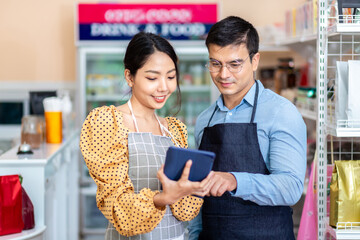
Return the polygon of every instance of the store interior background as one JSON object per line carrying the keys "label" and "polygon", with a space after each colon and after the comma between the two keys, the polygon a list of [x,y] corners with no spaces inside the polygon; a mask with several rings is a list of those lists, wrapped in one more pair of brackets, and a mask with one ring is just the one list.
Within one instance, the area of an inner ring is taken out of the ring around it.
{"label": "store interior background", "polygon": [[[70,0],[56,0],[48,1],[44,0],[28,1],[16,0],[12,1],[0,1],[0,31],[1,35],[0,42],[0,74],[1,90],[8,86],[23,82],[44,84],[55,83],[63,83],[76,84],[76,64],[75,27],[75,6],[78,1]],[[219,1],[202,0],[190,1],[183,0],[170,2],[197,3],[205,3],[218,2],[220,7],[220,18],[232,15],[240,16],[249,21],[256,27],[264,26],[274,23],[283,23],[285,18],[285,11],[301,4],[305,0],[287,0],[265,1],[260,0],[248,1],[227,0]],[[276,66],[278,57],[289,56],[289,53],[263,53],[261,59],[261,66]],[[144,0],[134,1],[117,1],[123,3],[168,3],[171,1],[160,0],[154,1]],[[294,53],[296,63],[299,57]],[[85,2],[100,2],[89,0]],[[102,1],[106,2],[117,2],[115,1]]]}
{"label": "store interior background", "polygon": [[[26,91],[33,90],[42,90],[62,88],[67,88],[76,91],[77,76],[75,34],[75,12],[78,1],[70,0],[54,0],[48,1],[44,0],[30,1],[12,0],[14,1],[1,1],[0,6],[0,94],[7,92],[22,90]],[[219,3],[219,19],[232,15],[239,16],[249,21],[260,31],[260,39],[270,38],[261,34],[275,24],[284,24],[286,11],[305,2],[305,0],[281,0],[271,1],[257,0],[249,1],[227,0],[219,1],[201,0],[183,1],[171,1],[171,3]],[[261,48],[261,59],[259,69],[268,68],[277,68],[279,58],[293,58],[295,65],[298,69],[308,62],[314,61],[316,50],[303,51],[299,45],[288,48]],[[300,219],[304,197],[294,207],[294,219],[296,232]],[[153,1],[146,0],[134,1],[102,1],[106,2],[137,3],[170,3],[170,1],[161,0]],[[315,121],[307,121],[308,127],[308,136],[314,140]],[[309,77],[309,81],[315,82],[315,70]],[[74,95],[74,106],[76,107],[76,96]],[[260,70],[256,75],[260,78]],[[85,2],[100,2],[89,0]],[[313,56],[308,56],[310,51]]]}

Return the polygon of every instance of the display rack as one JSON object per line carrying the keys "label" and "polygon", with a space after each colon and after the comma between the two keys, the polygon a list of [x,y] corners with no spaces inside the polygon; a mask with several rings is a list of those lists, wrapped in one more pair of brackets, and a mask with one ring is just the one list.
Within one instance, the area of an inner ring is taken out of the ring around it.
{"label": "display rack", "polygon": [[308,98],[307,100],[306,98],[306,102],[298,102],[297,101],[296,106],[303,117],[308,119],[315,120],[316,120],[317,116],[316,111],[316,99],[312,99]]}
{"label": "display rack", "polygon": [[[347,223],[345,227],[332,228],[328,223],[327,218],[328,214],[327,205],[330,203],[327,195],[327,183],[331,177],[327,169],[334,160],[349,160],[360,159],[360,150],[358,150],[360,143],[360,120],[350,120],[336,118],[334,98],[335,94],[334,90],[336,71],[336,61],[356,60],[360,60],[360,16],[346,15],[340,15],[330,16],[330,9],[337,9],[336,2],[327,0],[318,0],[317,12],[318,11],[317,34],[308,34],[292,37],[273,43],[276,46],[287,46],[294,50],[299,52],[305,46],[316,46],[317,81],[316,82],[316,99],[307,99],[310,101],[297,102],[296,105],[303,117],[309,119],[316,120],[316,130],[317,174],[318,239],[323,240],[327,237],[338,239],[360,239],[360,228],[359,223]],[[355,19],[355,21],[347,21],[350,19]],[[330,2],[334,5],[327,4]],[[342,17],[343,20],[338,20]]]}
{"label": "display rack", "polygon": [[336,228],[329,226],[328,221],[329,220],[327,217],[326,222],[326,233],[328,233],[329,234],[331,238],[340,239],[359,239],[360,233],[360,222],[349,223],[341,222],[338,223]]}
{"label": "display rack", "polygon": [[[317,177],[317,195],[318,217],[318,239],[322,240],[328,237],[338,239],[360,239],[360,230],[359,223],[346,223],[345,227],[339,227],[333,228],[329,226],[327,218],[327,177],[327,167],[334,159],[334,154],[338,160],[355,160],[358,156],[357,147],[360,135],[360,121],[356,120],[352,121],[348,121],[344,119],[339,119],[334,115],[335,109],[334,97],[337,94],[334,89],[336,72],[336,61],[356,60],[360,60],[360,28],[354,21],[350,22],[340,21],[338,16],[329,16],[329,9],[336,9],[336,6],[328,4],[328,0],[319,0],[318,7],[318,27],[317,50],[317,151],[318,156]],[[333,142],[328,147],[329,139],[333,140],[336,136],[338,148],[334,153]],[[346,16],[348,19],[354,16]]]}
{"label": "display rack", "polygon": [[318,5],[318,26],[317,49],[317,99],[317,120],[316,129],[317,133],[316,141],[317,157],[318,161],[317,166],[317,195],[318,217],[318,239],[323,240],[325,236],[325,225],[324,220],[326,216],[326,187],[327,165],[327,147],[326,130],[327,108],[326,103],[327,99],[326,95],[327,91],[327,73],[326,69],[327,57],[327,23],[326,18],[327,4],[327,0],[319,0]]}

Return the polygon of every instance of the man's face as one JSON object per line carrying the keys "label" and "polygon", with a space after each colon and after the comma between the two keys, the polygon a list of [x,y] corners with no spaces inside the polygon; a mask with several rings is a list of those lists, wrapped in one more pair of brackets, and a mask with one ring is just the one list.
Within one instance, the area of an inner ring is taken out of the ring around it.
{"label": "man's face", "polygon": [[[242,99],[254,83],[254,79],[253,72],[257,69],[260,56],[259,53],[253,55],[252,61],[250,62],[249,52],[248,51],[245,44],[237,45],[230,45],[223,47],[214,44],[210,44],[208,48],[209,54],[209,58],[210,64],[222,64],[218,72],[210,72],[213,81],[223,96],[225,101],[228,99]],[[237,70],[242,69],[239,71]]]}

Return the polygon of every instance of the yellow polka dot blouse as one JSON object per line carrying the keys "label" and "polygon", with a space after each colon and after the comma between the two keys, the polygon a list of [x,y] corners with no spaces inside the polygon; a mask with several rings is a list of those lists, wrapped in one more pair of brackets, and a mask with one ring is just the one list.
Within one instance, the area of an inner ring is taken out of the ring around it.
{"label": "yellow polka dot blouse", "polygon": [[[160,209],[156,208],[153,202],[153,197],[157,192],[147,188],[143,189],[136,195],[131,180],[128,175],[128,168],[129,166],[127,142],[129,130],[123,123],[123,114],[114,106],[104,106],[93,110],[87,117],[82,127],[80,139],[80,148],[89,171],[90,175],[97,185],[97,192],[96,196],[97,206],[104,215],[113,225],[120,234],[126,236],[131,236],[146,233],[152,231],[159,223],[165,214],[166,208]],[[188,196],[169,206],[173,214],[179,221],[188,221],[192,219],[199,213],[203,200],[200,198]],[[168,128],[180,146],[186,148],[187,146],[187,131],[185,125],[177,119],[172,117],[167,117]]]}

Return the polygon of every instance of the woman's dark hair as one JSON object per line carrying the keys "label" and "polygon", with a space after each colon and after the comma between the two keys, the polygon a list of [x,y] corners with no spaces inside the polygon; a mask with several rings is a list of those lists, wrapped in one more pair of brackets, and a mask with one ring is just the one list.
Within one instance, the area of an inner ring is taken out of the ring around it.
{"label": "woman's dark hair", "polygon": [[257,53],[259,49],[259,37],[257,32],[253,25],[245,20],[239,17],[234,16],[230,16],[213,25],[210,30],[206,39],[206,45],[209,49],[209,44],[214,44],[223,47],[230,45],[237,45],[246,44],[246,46],[250,56],[250,60],[252,60],[253,55]]}
{"label": "woman's dark hair", "polygon": [[129,43],[127,47],[125,55],[124,60],[125,69],[129,70],[131,75],[135,76],[138,70],[138,69],[142,68],[150,56],[156,51],[162,52],[168,55],[174,63],[176,72],[177,90],[177,101],[176,105],[178,109],[174,114],[175,115],[180,111],[181,107],[181,94],[179,86],[179,74],[177,62],[178,62],[178,58],[173,48],[169,42],[165,39],[159,36],[152,33],[145,32],[141,32],[136,34]]}

